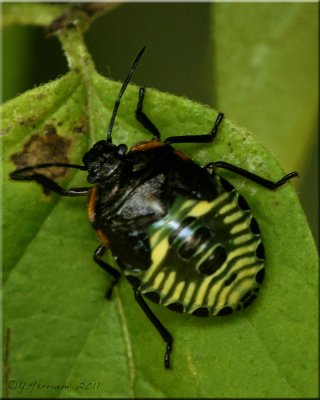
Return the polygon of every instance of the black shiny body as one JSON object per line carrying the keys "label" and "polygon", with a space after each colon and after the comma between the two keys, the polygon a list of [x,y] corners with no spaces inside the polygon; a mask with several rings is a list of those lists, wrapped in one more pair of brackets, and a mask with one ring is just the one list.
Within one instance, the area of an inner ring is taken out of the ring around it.
{"label": "black shiny body", "polygon": [[[128,268],[147,269],[151,263],[151,253],[147,231],[150,224],[164,217],[177,196],[183,196],[187,198],[210,201],[216,196],[216,189],[212,178],[207,171],[189,159],[181,157],[170,144],[156,146],[159,142],[155,142],[155,146],[147,150],[138,150],[116,155],[121,161],[118,166],[113,172],[111,180],[97,182],[96,189],[95,212],[96,218],[93,224],[95,229],[102,230],[110,242],[110,248],[114,256],[118,257]],[[101,143],[101,147],[110,145]]]}

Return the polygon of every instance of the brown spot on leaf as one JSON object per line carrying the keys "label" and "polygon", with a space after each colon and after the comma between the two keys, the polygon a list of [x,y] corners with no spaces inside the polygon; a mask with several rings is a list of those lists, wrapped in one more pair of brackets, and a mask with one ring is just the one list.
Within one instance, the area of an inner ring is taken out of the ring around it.
{"label": "brown spot on leaf", "polygon": [[77,134],[84,134],[88,132],[88,123],[87,119],[83,118],[78,125],[73,128],[73,132]]}
{"label": "brown spot on leaf", "polygon": [[55,126],[52,124],[48,124],[44,126],[44,133],[47,135],[57,135],[57,132]]}
{"label": "brown spot on leaf", "polygon": [[43,93],[39,93],[36,95],[36,99],[39,100],[41,100],[45,98],[45,95]]}
{"label": "brown spot on leaf", "polygon": [[24,118],[19,121],[19,125],[22,127],[28,127],[33,126],[35,121],[34,118],[30,117],[26,117],[28,118]]}
{"label": "brown spot on leaf", "polygon": [[72,9],[68,11],[67,11],[59,16],[54,20],[51,23],[47,28],[46,31],[46,35],[48,36],[62,29],[66,29],[71,28],[76,26],[75,21],[73,18]]}
{"label": "brown spot on leaf", "polygon": [[[43,163],[69,163],[68,155],[71,147],[71,140],[57,134],[56,129],[54,125],[49,124],[44,127],[44,134],[34,133],[24,145],[22,151],[11,156],[11,159],[18,169]],[[47,168],[40,168],[33,171],[34,172],[40,173],[54,180],[63,177],[67,172],[68,168],[54,167]]]}
{"label": "brown spot on leaf", "polygon": [[98,2],[85,2],[73,5],[50,23],[46,30],[46,35],[51,35],[58,31],[62,29],[70,29],[75,27],[79,25],[79,21],[83,23],[88,23],[88,19],[89,20],[96,17],[100,14],[109,10],[118,5],[116,2],[108,2],[104,3]]}

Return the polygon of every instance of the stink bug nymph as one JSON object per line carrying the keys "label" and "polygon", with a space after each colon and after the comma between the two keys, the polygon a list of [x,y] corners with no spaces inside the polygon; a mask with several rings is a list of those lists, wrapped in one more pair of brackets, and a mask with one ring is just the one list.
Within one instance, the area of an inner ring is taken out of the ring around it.
{"label": "stink bug nymph", "polygon": [[[164,367],[169,369],[173,338],[149,307],[144,298],[166,306],[171,310],[203,317],[214,315],[227,315],[250,305],[256,297],[264,275],[264,249],[258,224],[245,200],[230,183],[215,172],[219,169],[225,169],[272,190],[281,186],[298,174],[294,171],[274,182],[223,161],[211,162],[204,166],[200,166],[183,153],[171,146],[176,143],[212,143],[217,133],[224,114],[219,113],[210,132],[205,134],[184,136],[171,136],[161,141],[161,133],[143,111],[145,89],[140,87],[135,115],[137,119],[153,136],[151,140],[136,144],[128,150],[126,144],[113,145],[112,131],[121,99],[144,52],[144,46],[135,59],[116,100],[105,140],[98,141],[83,157],[83,165],[59,163],[45,163],[19,169],[11,173],[10,177],[15,180],[35,181],[46,189],[63,196],[88,196],[88,217],[102,242],[94,253],[94,261],[111,276],[111,284],[106,296],[111,298],[113,288],[123,273],[132,286],[135,299],[143,311],[166,343]],[[35,170],[50,167],[74,168],[88,172],[87,181],[94,186],[89,187],[64,189],[52,180]],[[117,268],[106,263],[102,258],[106,250],[110,250],[117,264]]]}

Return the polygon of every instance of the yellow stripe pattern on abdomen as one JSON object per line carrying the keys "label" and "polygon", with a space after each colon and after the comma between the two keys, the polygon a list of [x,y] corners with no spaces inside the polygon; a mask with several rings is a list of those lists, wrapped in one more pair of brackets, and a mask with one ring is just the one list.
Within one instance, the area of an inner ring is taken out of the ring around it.
{"label": "yellow stripe pattern on abdomen", "polygon": [[134,271],[126,270],[124,274],[140,279],[139,289],[146,297],[175,311],[185,312],[199,316],[226,315],[234,311],[248,306],[256,298],[259,286],[263,279],[264,263],[264,252],[258,225],[243,197],[229,183],[226,191],[222,185],[223,179],[216,176],[216,182],[219,188],[217,197],[212,201],[206,201],[177,197],[167,214],[164,218],[152,224],[148,230],[152,255],[152,265],[145,271]]}

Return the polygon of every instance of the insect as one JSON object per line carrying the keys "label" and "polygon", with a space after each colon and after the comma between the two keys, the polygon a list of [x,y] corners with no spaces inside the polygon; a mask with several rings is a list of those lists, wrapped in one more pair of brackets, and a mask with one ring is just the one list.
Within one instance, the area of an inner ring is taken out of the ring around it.
{"label": "insect", "polygon": [[[132,286],[135,299],[145,314],[157,330],[166,344],[164,359],[164,368],[169,368],[173,342],[173,337],[152,311],[145,299],[164,305],[171,310],[206,317],[213,315],[227,315],[250,305],[256,297],[264,276],[264,249],[259,227],[246,201],[229,182],[217,174],[217,170],[225,169],[272,190],[278,188],[298,174],[292,172],[273,182],[243,169],[223,161],[211,162],[202,167],[171,145],[178,143],[212,143],[216,136],[224,114],[219,112],[210,133],[197,135],[173,136],[161,140],[160,131],[143,111],[145,88],[140,88],[135,115],[137,119],[153,136],[151,140],[138,143],[128,149],[126,144],[114,145],[112,131],[121,99],[145,50],[144,46],[136,57],[116,99],[105,140],[98,141],[83,157],[83,165],[60,163],[44,163],[19,169],[9,175],[14,180],[35,181],[46,189],[63,196],[87,196],[89,219],[101,242],[94,253],[93,260],[113,278],[105,297],[111,298],[113,288],[123,273]],[[51,179],[35,170],[54,166],[88,171],[87,180],[91,187],[73,188],[64,189]],[[110,250],[117,264],[117,268],[105,262],[102,258],[106,250]]]}

